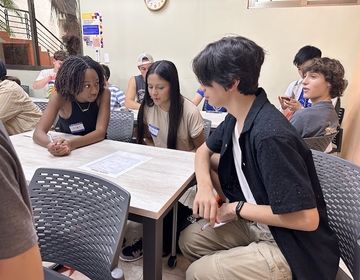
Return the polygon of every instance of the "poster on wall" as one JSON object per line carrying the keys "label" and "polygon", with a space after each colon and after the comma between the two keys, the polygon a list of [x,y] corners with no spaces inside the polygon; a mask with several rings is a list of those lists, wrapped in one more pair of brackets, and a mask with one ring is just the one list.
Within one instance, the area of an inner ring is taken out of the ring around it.
{"label": "poster on wall", "polygon": [[99,48],[103,48],[103,34],[102,17],[100,13],[96,12],[86,12],[81,14],[82,26],[82,32],[83,40],[86,46],[97,49],[98,50]]}

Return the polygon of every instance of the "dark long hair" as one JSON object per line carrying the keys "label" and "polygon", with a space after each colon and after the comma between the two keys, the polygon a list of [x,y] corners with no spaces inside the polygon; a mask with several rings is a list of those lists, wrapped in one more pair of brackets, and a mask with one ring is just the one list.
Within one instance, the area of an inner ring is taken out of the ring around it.
{"label": "dark long hair", "polygon": [[167,148],[176,149],[177,139],[177,133],[183,113],[183,107],[184,99],[180,92],[180,88],[178,74],[176,67],[172,62],[165,60],[161,60],[163,61],[158,61],[152,64],[148,71],[146,75],[145,84],[146,85],[144,98],[139,110],[138,116],[137,135],[137,143],[144,144],[143,137],[144,139],[144,110],[145,106],[151,107],[154,106],[154,103],[150,96],[148,89],[148,77],[152,74],[156,74],[163,79],[170,83],[170,97],[169,120],[169,124],[167,140]]}
{"label": "dark long hair", "polygon": [[84,84],[85,72],[87,69],[91,69],[95,70],[98,76],[99,82],[99,88],[98,99],[104,91],[105,82],[103,69],[101,65],[88,56],[69,56],[64,62],[57,73],[55,82],[55,86],[57,93],[61,95],[65,100],[69,100],[73,101],[78,94],[83,90]]}
{"label": "dark long hair", "polygon": [[4,62],[0,60],[0,81],[9,80],[16,82],[19,85],[21,85],[21,81],[17,77],[13,76],[7,76],[7,71],[6,66]]}

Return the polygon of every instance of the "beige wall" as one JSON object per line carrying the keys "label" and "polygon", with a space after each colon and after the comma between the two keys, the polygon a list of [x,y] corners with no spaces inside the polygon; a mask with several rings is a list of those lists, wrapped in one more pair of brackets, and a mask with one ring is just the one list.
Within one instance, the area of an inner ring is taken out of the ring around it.
{"label": "beige wall", "polygon": [[[80,0],[81,11],[86,12],[98,11],[103,14],[104,37],[104,47],[101,51],[101,60],[104,53],[109,53],[112,76],[111,80],[125,90],[128,78],[138,72],[135,63],[137,55],[144,51],[151,53],[155,59],[170,59],[177,65],[180,77],[183,95],[191,97],[198,86],[191,69],[191,60],[206,44],[223,36],[230,33],[237,33],[250,38],[266,49],[267,54],[262,73],[260,83],[268,92],[271,101],[276,103],[276,96],[283,93],[290,81],[298,78],[296,69],[292,64],[293,56],[299,48],[306,44],[312,44],[322,49],[325,56],[335,57],[341,60],[349,74],[353,72],[357,48],[360,44],[360,6],[262,9],[246,9],[246,0],[168,0],[166,7],[158,12],[151,12],[146,8],[143,0],[106,0],[107,5],[100,5],[98,0]],[[95,50],[84,47],[85,53],[95,58]]]}
{"label": "beige wall", "polygon": [[358,48],[358,55],[356,60],[357,62],[356,67],[352,74],[352,83],[349,87],[346,95],[347,99],[352,101],[347,103],[347,106],[343,121],[344,135],[342,152],[341,156],[359,165],[360,165],[360,116],[359,112],[360,104],[360,48]]}
{"label": "beige wall", "polygon": [[[191,69],[191,60],[206,44],[227,34],[234,33],[251,38],[266,50],[267,54],[259,83],[267,90],[271,102],[277,104],[276,96],[283,93],[290,81],[298,78],[296,69],[292,64],[293,56],[299,48],[306,44],[312,44],[322,49],[324,55],[339,59],[344,65],[349,85],[341,104],[346,108],[344,123],[345,133],[343,156],[360,163],[360,148],[355,148],[360,139],[358,106],[360,102],[360,63],[358,57],[360,42],[360,6],[306,7],[302,8],[246,9],[246,0],[169,0],[165,8],[158,12],[151,12],[146,8],[143,0],[106,0],[102,2],[95,0],[80,0],[81,12],[99,12],[103,14],[104,37],[105,46],[101,51],[101,61],[104,53],[109,53],[112,74],[111,81],[125,90],[129,76],[139,73],[135,65],[137,55],[144,51],[151,53],[155,59],[170,59],[177,65],[183,94],[191,98],[198,85]],[[31,84],[33,78],[38,73],[30,73],[23,75],[18,71],[13,72],[23,78],[27,84]],[[83,52],[95,58],[95,50],[85,47]]]}

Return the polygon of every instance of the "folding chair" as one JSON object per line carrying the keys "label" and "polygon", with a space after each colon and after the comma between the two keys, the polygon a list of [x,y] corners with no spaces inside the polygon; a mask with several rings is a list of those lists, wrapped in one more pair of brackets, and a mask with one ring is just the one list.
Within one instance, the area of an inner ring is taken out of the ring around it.
{"label": "folding chair", "polygon": [[35,105],[37,105],[42,112],[46,109],[48,102],[44,101],[34,101]]}
{"label": "folding chair", "polygon": [[211,122],[212,124],[211,120],[205,119],[203,119],[204,123],[204,129],[205,135],[205,139],[207,139],[210,134],[211,128]]}
{"label": "folding chair", "polygon": [[30,93],[30,87],[27,85],[20,85],[23,89],[29,96]]}
{"label": "folding chair", "polygon": [[[130,194],[119,186],[103,179],[88,174],[66,170],[45,168],[38,168],[35,173],[30,183],[30,196],[42,260],[68,266],[82,273],[93,280],[103,280],[124,279],[123,271],[117,267],[123,239],[124,229],[127,221],[130,198]],[[45,279],[68,279],[64,276],[45,269]]]}
{"label": "folding chair", "polygon": [[332,151],[330,152],[341,152],[342,144],[343,132],[343,128],[341,128],[341,126],[343,119],[345,111],[345,109],[341,107],[340,107],[338,112],[339,124],[340,127],[338,133],[335,137],[332,142],[335,146],[334,146]]}
{"label": "folding chair", "polygon": [[[339,240],[339,245],[342,259],[347,266],[354,280],[360,280],[360,167],[340,158],[314,150],[312,152],[317,173],[327,206],[327,211],[329,219],[329,224],[336,234]],[[350,279],[340,268],[336,279]]]}
{"label": "folding chair", "polygon": [[334,133],[322,136],[311,137],[307,138],[303,138],[303,139],[309,148],[315,150],[323,152],[325,152],[326,149],[330,144],[334,138],[336,136],[337,132]]}
{"label": "folding chair", "polygon": [[128,111],[112,111],[110,115],[109,126],[108,124],[107,135],[107,139],[126,142],[131,142],[133,134],[134,124],[134,115],[132,112]]}

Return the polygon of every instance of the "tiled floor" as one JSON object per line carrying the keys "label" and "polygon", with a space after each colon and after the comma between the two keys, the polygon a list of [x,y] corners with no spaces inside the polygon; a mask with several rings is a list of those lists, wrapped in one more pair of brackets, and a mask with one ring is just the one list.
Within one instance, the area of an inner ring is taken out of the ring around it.
{"label": "tiled floor", "polygon": [[[163,280],[181,280],[185,279],[185,272],[190,263],[181,255],[178,255],[177,260],[177,264],[175,268],[169,268],[167,264],[168,258],[169,257],[163,258]],[[125,276],[125,279],[143,280],[142,269],[143,259],[135,262],[125,263],[121,261],[119,262],[119,266],[123,268]]]}
{"label": "tiled floor", "polygon": [[[168,257],[163,258],[163,280],[185,280],[185,272],[190,263],[181,255],[177,255],[177,263],[176,267],[172,269],[167,266]],[[143,280],[143,269],[142,265],[143,263],[143,259],[133,262],[125,262],[119,261],[119,266],[123,269],[125,276],[126,280]],[[80,273],[75,271],[71,276],[72,279],[77,280],[88,280],[90,279]]]}
{"label": "tiled floor", "polygon": [[[182,255],[178,255],[177,260],[177,266],[172,269],[167,266],[167,262],[168,258],[163,258],[163,280],[185,280],[185,272],[190,263]],[[123,269],[125,276],[126,280],[143,280],[142,265],[142,259],[135,262],[130,262],[126,263],[119,260],[119,266]],[[71,278],[75,280],[90,280],[80,273],[74,272]],[[347,275],[351,277],[349,272],[344,263],[341,260],[340,266],[347,274]]]}

